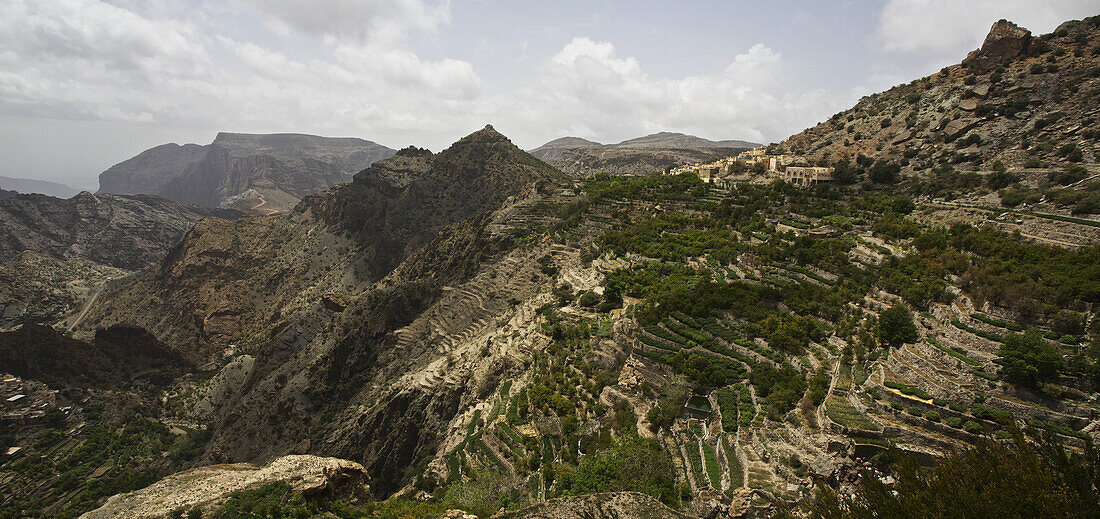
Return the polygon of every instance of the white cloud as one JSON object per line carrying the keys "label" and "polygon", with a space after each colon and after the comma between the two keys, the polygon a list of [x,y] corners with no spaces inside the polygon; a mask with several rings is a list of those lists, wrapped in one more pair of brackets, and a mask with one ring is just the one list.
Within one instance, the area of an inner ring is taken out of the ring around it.
{"label": "white cloud", "polygon": [[522,93],[524,109],[510,114],[518,127],[538,125],[542,128],[554,128],[557,134],[602,139],[626,138],[661,130],[681,131],[719,138],[733,137],[762,141],[777,140],[801,128],[809,122],[828,116],[851,100],[836,99],[823,91],[793,82],[785,69],[782,55],[760,42],[734,57],[726,68],[718,73],[657,80],[644,71],[638,59],[618,56],[613,43],[577,36],[551,58],[538,88]]}
{"label": "white cloud", "polygon": [[877,37],[888,51],[919,55],[946,62],[958,62],[971,50],[978,48],[994,22],[1003,18],[1012,21],[1036,34],[1050,32],[1060,23],[1066,20],[1091,16],[1100,12],[1100,0],[889,0],[880,15]]}
{"label": "white cloud", "polygon": [[403,38],[411,31],[431,31],[450,21],[450,6],[448,0],[433,6],[421,0],[239,0],[244,4],[288,27],[310,34],[341,38],[369,39],[387,41]]}
{"label": "white cloud", "polygon": [[[265,44],[261,38],[244,41],[192,24],[187,17],[160,17],[96,0],[12,0],[0,22],[0,118],[98,120],[122,123],[151,123],[160,127],[305,131],[370,136],[390,130],[441,129],[455,109],[450,104],[473,100],[480,92],[481,80],[468,62],[452,59],[426,60],[388,40],[319,38],[311,42],[320,51],[291,55],[296,45],[309,45],[310,41],[288,38]],[[399,26],[393,13],[418,12],[412,2],[377,7],[378,20],[367,23],[372,27]],[[156,9],[157,15],[175,14],[169,5]],[[191,11],[189,15],[200,19],[207,13]],[[423,27],[436,23],[420,21]]]}

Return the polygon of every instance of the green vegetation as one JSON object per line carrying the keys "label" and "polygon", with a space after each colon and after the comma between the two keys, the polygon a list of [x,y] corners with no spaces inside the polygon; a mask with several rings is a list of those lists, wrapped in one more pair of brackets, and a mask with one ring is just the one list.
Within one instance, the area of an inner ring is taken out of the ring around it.
{"label": "green vegetation", "polygon": [[964,353],[950,348],[945,347],[939,344],[939,342],[932,338],[928,339],[928,343],[932,345],[941,351],[971,366],[981,366],[981,362],[971,358]]}
{"label": "green vegetation", "polygon": [[256,489],[244,490],[232,493],[227,501],[215,514],[216,519],[247,519],[261,517],[279,519],[294,519],[310,517],[319,512],[317,503],[306,500],[300,493],[292,492],[289,485],[283,481],[276,481],[262,486]]}
{"label": "green vegetation", "polygon": [[825,403],[827,416],[833,421],[842,426],[852,429],[868,431],[877,431],[882,429],[879,426],[862,414],[849,402],[844,398],[838,395],[830,395]]}
{"label": "green vegetation", "polygon": [[918,336],[916,327],[913,322],[911,313],[907,308],[901,305],[895,305],[890,308],[881,312],[879,316],[877,331],[878,336],[882,344],[893,347],[899,346],[905,343],[917,341]]}
{"label": "green vegetation", "polygon": [[712,488],[719,489],[721,488],[720,481],[721,476],[715,448],[704,441],[703,440],[702,445],[706,471],[710,481]]}
{"label": "green vegetation", "polygon": [[1002,373],[1005,379],[1015,383],[1033,387],[1037,387],[1040,382],[1055,379],[1063,367],[1063,362],[1060,354],[1056,347],[1044,340],[1039,332],[1033,329],[1023,334],[1011,334],[1006,336],[1000,350],[1000,362],[1003,367]]}
{"label": "green vegetation", "polygon": [[715,392],[715,397],[719,405],[722,417],[722,426],[724,431],[729,432],[736,432],[738,427],[738,392],[734,389],[725,389],[720,389]]}
{"label": "green vegetation", "polygon": [[585,457],[572,473],[566,472],[561,475],[559,482],[561,495],[577,495],[613,491],[636,491],[648,494],[671,506],[679,505],[679,494],[675,484],[674,469],[671,458],[656,440],[645,439],[635,435],[628,435],[616,441],[611,448]]}
{"label": "green vegetation", "polygon": [[907,385],[891,381],[885,381],[883,386],[897,390],[906,395],[916,397],[925,400],[933,400],[933,397],[921,388]]}
{"label": "green vegetation", "polygon": [[744,480],[743,467],[734,450],[736,448],[730,444],[727,437],[723,436],[721,441],[728,466],[730,477],[730,489],[731,491],[744,485]]}
{"label": "green vegetation", "polygon": [[[889,486],[870,473],[864,473],[854,495],[841,494],[826,486],[819,487],[817,497],[805,512],[810,519],[865,519],[885,517],[900,518],[943,519],[960,517],[981,518],[1091,518],[1100,513],[1100,489],[1096,475],[1100,470],[1100,451],[1088,449],[1082,454],[1069,452],[1054,443],[1045,443],[1037,448],[1017,434],[1014,442],[981,441],[974,448],[950,453],[930,471],[920,471],[914,460],[896,455],[891,468],[897,483]],[[779,514],[782,519],[800,517],[793,509]]]}

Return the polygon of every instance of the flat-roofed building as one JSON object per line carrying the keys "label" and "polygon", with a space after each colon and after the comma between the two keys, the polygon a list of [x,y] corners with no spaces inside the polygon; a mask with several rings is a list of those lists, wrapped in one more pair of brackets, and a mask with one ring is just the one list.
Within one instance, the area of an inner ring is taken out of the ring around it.
{"label": "flat-roofed building", "polygon": [[805,186],[813,185],[822,182],[830,182],[835,180],[833,167],[811,167],[787,166],[783,173],[783,180],[789,183]]}

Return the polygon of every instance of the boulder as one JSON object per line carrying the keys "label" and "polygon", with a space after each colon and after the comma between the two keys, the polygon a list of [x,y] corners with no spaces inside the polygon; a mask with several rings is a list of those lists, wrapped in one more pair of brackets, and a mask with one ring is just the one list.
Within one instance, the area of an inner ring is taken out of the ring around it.
{"label": "boulder", "polygon": [[291,489],[308,496],[352,499],[365,498],[367,491],[367,474],[359,463],[341,459],[292,455],[279,458],[262,467],[246,464],[216,465],[192,469],[171,475],[143,489],[111,497],[102,507],[82,515],[82,519],[133,518],[161,518],[168,512],[179,509],[190,509],[197,506],[210,510],[219,507],[233,492],[257,487],[276,481],[285,481]]}
{"label": "boulder", "polygon": [[1024,53],[1031,39],[1031,33],[1009,21],[1002,19],[995,22],[985,39],[981,48],[969,54],[963,63],[976,73],[983,74],[990,72],[998,66]]}
{"label": "boulder", "polygon": [[946,142],[950,142],[975,126],[980,120],[976,118],[961,118],[950,121],[944,128],[943,133]]}

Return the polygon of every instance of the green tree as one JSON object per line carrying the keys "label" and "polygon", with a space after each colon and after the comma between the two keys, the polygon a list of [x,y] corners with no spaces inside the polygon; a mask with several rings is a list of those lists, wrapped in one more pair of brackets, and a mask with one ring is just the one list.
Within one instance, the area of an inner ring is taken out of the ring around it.
{"label": "green tree", "polygon": [[908,342],[915,342],[918,337],[917,328],[913,322],[911,313],[906,306],[897,304],[880,313],[876,331],[882,345],[895,347]]}
{"label": "green tree", "polygon": [[1004,337],[1000,352],[1003,376],[1008,381],[1027,386],[1036,387],[1039,382],[1056,378],[1063,366],[1063,362],[1060,354],[1056,347],[1043,339],[1039,331],[1034,328],[1022,334],[1010,334]]}

